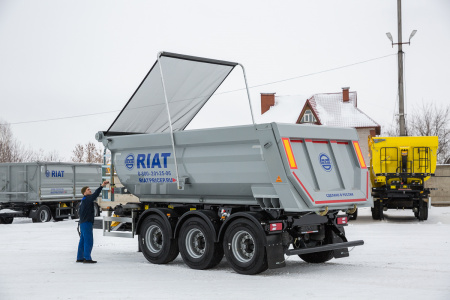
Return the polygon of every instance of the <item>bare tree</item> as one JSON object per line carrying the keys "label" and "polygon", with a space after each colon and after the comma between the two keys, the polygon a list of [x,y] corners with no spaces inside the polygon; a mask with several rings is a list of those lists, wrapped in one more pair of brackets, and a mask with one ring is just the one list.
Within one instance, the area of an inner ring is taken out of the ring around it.
{"label": "bare tree", "polygon": [[44,159],[46,160],[44,161],[59,162],[64,161],[64,158],[60,156],[60,154],[55,150],[53,151],[51,151],[46,154]]}
{"label": "bare tree", "polygon": [[80,144],[77,144],[72,152],[73,154],[72,158],[71,158],[73,162],[84,162],[84,146]]}
{"label": "bare tree", "polygon": [[62,161],[63,159],[56,150],[47,153],[42,149],[35,151],[30,147],[27,148],[21,144],[18,140],[14,138],[11,128],[10,124],[1,120],[0,121],[0,162],[19,162],[42,161]]}
{"label": "bare tree", "polygon": [[86,144],[85,153],[86,160],[85,161],[89,163],[101,163],[102,161],[102,156],[101,149],[96,147],[96,145],[92,142],[90,142]]}
{"label": "bare tree", "polygon": [[[409,115],[406,121],[406,130],[408,136],[438,136],[439,141],[437,155],[437,163],[450,163],[450,105],[443,105],[439,106],[434,103],[422,103],[421,106],[414,108],[413,113]],[[390,136],[399,136],[399,131],[398,124],[392,125],[392,124],[383,131],[383,135]]]}
{"label": "bare tree", "polygon": [[412,135],[419,136],[438,136],[439,141],[437,153],[438,163],[447,163],[450,159],[450,105],[444,106],[438,106],[435,104],[428,104],[422,103],[421,107],[415,108],[413,118],[410,119],[410,126]]}
{"label": "bare tree", "polygon": [[42,149],[37,150],[39,151],[35,151],[31,154],[32,158],[29,160],[36,161],[56,162],[59,162],[64,161],[64,158],[60,156],[58,152],[56,150],[48,152],[46,152]]}
{"label": "bare tree", "polygon": [[0,162],[22,162],[31,153],[27,152],[25,153],[23,146],[14,137],[9,123],[0,120]]}
{"label": "bare tree", "polygon": [[103,156],[101,147],[97,147],[93,142],[89,142],[85,145],[77,144],[72,152],[73,153],[72,160],[72,161],[76,162],[97,163],[102,163],[103,159]]}

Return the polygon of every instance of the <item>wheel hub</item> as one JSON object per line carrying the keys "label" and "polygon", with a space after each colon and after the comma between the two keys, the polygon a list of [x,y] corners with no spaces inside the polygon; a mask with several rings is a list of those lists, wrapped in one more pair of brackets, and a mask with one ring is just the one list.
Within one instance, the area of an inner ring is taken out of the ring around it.
{"label": "wheel hub", "polygon": [[205,253],[206,245],[206,240],[204,235],[202,231],[196,228],[192,228],[187,234],[185,240],[186,249],[189,255],[193,258],[199,258]]}
{"label": "wheel hub", "polygon": [[250,261],[253,257],[255,252],[255,246],[254,239],[250,233],[246,231],[242,230],[235,233],[232,239],[232,245],[231,249],[233,254],[238,261],[242,263],[246,263]]}
{"label": "wheel hub", "polygon": [[156,225],[152,225],[147,229],[145,237],[145,243],[149,251],[153,253],[158,253],[163,247],[163,235],[161,229],[161,228]]}
{"label": "wheel hub", "polygon": [[39,216],[40,216],[41,223],[42,222],[46,222],[48,217],[48,213],[45,209],[41,211]]}

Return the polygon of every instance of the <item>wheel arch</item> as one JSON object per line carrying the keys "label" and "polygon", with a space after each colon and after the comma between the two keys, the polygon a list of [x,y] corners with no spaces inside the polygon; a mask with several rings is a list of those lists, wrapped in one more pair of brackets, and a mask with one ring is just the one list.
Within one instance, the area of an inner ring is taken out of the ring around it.
{"label": "wheel arch", "polygon": [[218,236],[218,234],[220,226],[219,222],[220,220],[216,212],[209,210],[194,210],[186,213],[182,215],[180,219],[178,221],[175,229],[174,236],[176,238],[178,237],[182,226],[184,223],[193,217],[199,217],[205,221],[213,232],[215,232],[215,238],[214,242],[218,242],[219,241]]}
{"label": "wheel arch", "polygon": [[265,223],[263,222],[269,221],[269,219],[266,215],[261,212],[237,212],[239,213],[232,214],[224,223],[221,227],[219,232],[218,241],[223,241],[224,236],[227,229],[232,222],[237,219],[241,218],[249,220],[255,224],[260,230],[264,237],[264,245],[267,245],[267,237],[265,231],[261,222]]}
{"label": "wheel arch", "polygon": [[169,220],[168,215],[170,215],[170,217],[178,218],[178,214],[173,210],[168,208],[149,208],[141,214],[136,225],[135,233],[139,233],[141,227],[143,223],[146,218],[152,215],[157,215],[161,217],[165,225],[172,229],[169,233],[170,233],[169,238],[173,239],[174,235],[174,227],[171,221]]}

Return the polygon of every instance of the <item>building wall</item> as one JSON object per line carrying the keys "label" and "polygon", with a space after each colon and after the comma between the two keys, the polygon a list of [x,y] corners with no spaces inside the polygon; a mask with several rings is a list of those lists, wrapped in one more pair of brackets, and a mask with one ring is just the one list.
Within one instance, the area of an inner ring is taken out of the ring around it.
{"label": "building wall", "polygon": [[375,129],[373,128],[358,128],[357,131],[358,134],[360,147],[363,154],[366,165],[369,166],[370,164],[369,154],[368,139],[369,134],[370,136],[370,131]]}
{"label": "building wall", "polygon": [[[435,173],[436,177],[432,177],[426,182],[425,186],[429,188],[437,188],[437,190],[431,191],[431,197],[432,205],[441,206],[450,206],[450,165],[437,165],[436,171]],[[446,177],[439,177],[441,176],[448,176]]]}
{"label": "building wall", "polygon": [[[139,198],[131,194],[115,194],[114,197],[114,201],[103,201],[99,198],[98,202],[100,207],[105,210],[108,206],[113,208],[118,205],[120,204],[124,204],[133,202],[135,203],[139,203]],[[114,176],[114,182],[117,188],[118,187],[123,187],[123,186],[120,182],[118,176]]]}

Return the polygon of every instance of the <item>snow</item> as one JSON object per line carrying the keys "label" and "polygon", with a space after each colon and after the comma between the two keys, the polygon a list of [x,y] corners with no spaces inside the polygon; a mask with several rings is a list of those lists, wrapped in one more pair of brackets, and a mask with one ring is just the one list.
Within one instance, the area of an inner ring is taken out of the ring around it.
{"label": "snow", "polygon": [[315,110],[322,125],[337,127],[378,127],[379,125],[363,112],[356,107],[356,92],[349,92],[349,101],[345,103],[342,102],[342,93],[325,93],[310,95],[301,95],[279,96],[275,96],[275,105],[262,115],[257,117],[257,123],[263,123],[277,122],[284,123],[296,123],[304,106],[308,98],[314,110]]}
{"label": "snow", "polygon": [[93,258],[99,261],[94,265],[75,264],[78,239],[75,220],[67,220],[60,222],[32,223],[30,219],[18,218],[10,225],[0,225],[0,299],[199,299],[268,299],[272,298],[339,299],[450,299],[450,207],[433,207],[429,212],[429,220],[421,223],[415,219],[412,212],[388,210],[384,221],[373,221],[367,208],[360,209],[358,219],[349,223],[346,233],[349,240],[364,239],[365,245],[353,248],[348,258],[335,259],[323,264],[307,264],[296,256],[289,257],[285,268],[270,270],[258,275],[248,276],[235,273],[224,260],[214,269],[204,271],[189,269],[182,261],[180,256],[172,263],[165,265],[156,265],[148,263],[141,253],[137,253],[137,239],[104,237],[101,230],[94,230],[94,241]]}
{"label": "snow", "polygon": [[0,209],[0,213],[16,213],[18,212],[10,209]]}
{"label": "snow", "polygon": [[275,105],[262,115],[255,115],[257,123],[268,123],[272,122],[287,123],[296,123],[299,116],[307,99],[311,98],[311,95],[297,95],[293,96],[275,96]]}
{"label": "snow", "polygon": [[356,107],[356,92],[349,92],[349,101],[344,103],[342,100],[342,93],[320,94],[315,94],[311,101],[313,106],[315,105],[320,119],[323,125],[342,127],[378,127],[379,125],[368,116]]}

